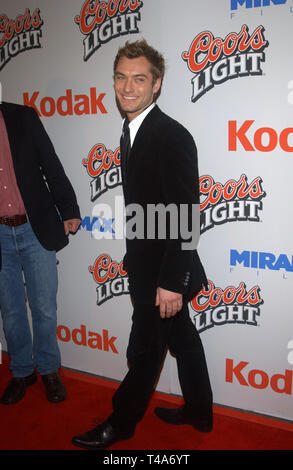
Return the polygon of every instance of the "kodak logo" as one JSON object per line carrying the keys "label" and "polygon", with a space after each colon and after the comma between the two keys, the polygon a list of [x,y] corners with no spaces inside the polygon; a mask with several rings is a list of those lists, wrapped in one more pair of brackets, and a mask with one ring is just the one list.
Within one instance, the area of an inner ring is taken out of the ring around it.
{"label": "kodak logo", "polygon": [[50,117],[56,114],[63,116],[71,116],[75,115],[79,116],[83,115],[98,114],[98,112],[105,114],[108,112],[103,104],[103,100],[105,96],[105,93],[97,94],[96,88],[92,87],[90,90],[89,94],[79,94],[73,95],[72,89],[66,89],[65,94],[55,99],[52,97],[48,96],[40,98],[39,96],[40,92],[36,91],[31,94],[27,92],[23,92],[23,104],[34,108],[40,116]]}
{"label": "kodak logo", "polygon": [[[270,127],[262,127],[257,129],[253,132],[252,126],[255,120],[247,120],[240,126],[238,126],[237,121],[228,121],[228,151],[237,151],[237,143],[241,144],[245,151],[253,151],[257,150],[261,152],[270,152],[276,149],[278,144],[282,150],[286,152],[293,152],[292,138],[293,132],[293,128],[289,127],[284,129],[278,134],[276,130]],[[253,136],[248,136],[248,131],[252,131]]]}
{"label": "kodak logo", "polygon": [[57,339],[63,342],[73,341],[76,345],[81,346],[89,347],[95,349],[106,351],[111,351],[115,354],[118,354],[118,350],[116,348],[114,344],[118,337],[113,336],[109,336],[109,330],[102,330],[102,334],[95,332],[91,331],[87,331],[86,325],[82,325],[78,328],[74,329],[71,332],[70,328],[64,325],[59,325],[57,328]]}
{"label": "kodak logo", "polygon": [[235,365],[233,359],[226,359],[226,382],[232,383],[236,381],[243,386],[250,386],[257,389],[265,389],[270,387],[275,393],[291,395],[292,393],[292,386],[293,370],[285,370],[285,373],[281,374],[275,374],[270,377],[267,373],[259,369],[247,370],[248,362],[242,361]]}

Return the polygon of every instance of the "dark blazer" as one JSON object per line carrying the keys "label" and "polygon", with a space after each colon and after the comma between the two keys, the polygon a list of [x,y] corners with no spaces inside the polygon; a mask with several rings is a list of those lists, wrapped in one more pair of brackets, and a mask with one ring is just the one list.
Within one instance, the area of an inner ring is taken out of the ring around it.
{"label": "dark blazer", "polygon": [[80,218],[80,213],[75,194],[71,184],[66,175],[59,159],[56,154],[53,146],[36,112],[33,108],[21,105],[3,102],[0,106],[5,122],[9,140],[17,183],[33,230],[40,243],[47,249],[58,251],[68,244],[68,237],[65,235],[63,221],[75,218]]}
{"label": "dark blazer", "polygon": [[[129,275],[130,293],[136,301],[147,303],[154,303],[158,286],[174,292],[182,293],[187,300],[191,300],[202,288],[207,282],[205,273],[196,250],[182,250],[182,238],[172,239],[168,234],[170,223],[166,222],[167,232],[167,239],[146,239],[147,225],[149,221],[146,216],[148,204],[177,204],[187,204],[190,211],[192,204],[199,204],[199,183],[197,161],[197,150],[191,134],[180,124],[162,112],[156,105],[145,118],[136,135],[126,167],[122,157],[123,188],[126,208],[133,204],[139,204],[144,210],[144,237],[129,239],[129,232],[126,241],[127,251],[124,260],[124,266]],[[135,220],[136,212],[127,216],[127,228],[131,227]]]}

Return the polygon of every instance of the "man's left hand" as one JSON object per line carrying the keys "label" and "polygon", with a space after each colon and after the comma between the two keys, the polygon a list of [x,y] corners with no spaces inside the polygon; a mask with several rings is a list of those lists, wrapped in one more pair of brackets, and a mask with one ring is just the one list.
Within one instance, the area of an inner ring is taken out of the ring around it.
{"label": "man's left hand", "polygon": [[173,292],[159,287],[157,289],[156,301],[155,305],[160,307],[160,314],[161,318],[169,318],[175,316],[177,312],[182,309],[182,294]]}
{"label": "man's left hand", "polygon": [[69,235],[69,233],[75,233],[78,229],[81,223],[81,220],[79,219],[70,219],[65,221],[64,222],[64,230],[66,235]]}

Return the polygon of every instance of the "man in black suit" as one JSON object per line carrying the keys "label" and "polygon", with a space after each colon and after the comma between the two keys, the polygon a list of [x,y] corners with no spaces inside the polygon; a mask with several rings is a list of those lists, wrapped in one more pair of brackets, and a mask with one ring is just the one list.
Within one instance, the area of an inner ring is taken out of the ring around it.
{"label": "man in black suit", "polygon": [[[134,433],[136,424],[143,416],[154,388],[167,345],[176,358],[179,378],[185,403],[181,408],[158,408],[154,411],[160,419],[172,424],[189,424],[199,431],[207,432],[212,430],[212,393],[203,349],[200,337],[190,319],[187,302],[199,292],[207,280],[196,250],[196,245],[183,250],[183,235],[174,238],[171,234],[175,211],[166,220],[166,237],[159,237],[159,226],[149,227],[148,210],[162,204],[166,209],[171,203],[179,212],[176,222],[180,219],[180,210],[187,207],[189,228],[193,211],[199,204],[197,157],[196,148],[192,137],[184,127],[163,113],[155,103],[160,91],[164,73],[164,58],[144,41],[138,41],[119,49],[114,65],[114,78],[116,98],[119,108],[125,116],[121,146],[121,160],[127,220],[127,249],[124,264],[129,276],[130,292],[134,306],[132,325],[127,353],[129,371],[113,397],[113,412],[105,422],[88,432],[73,438],[73,444],[90,449],[105,448],[120,439],[129,439]],[[144,217],[132,219],[131,209],[139,206]],[[136,237],[132,234],[135,225]]]}
{"label": "man in black suit", "polygon": [[[3,102],[0,106],[0,238],[1,260],[0,283],[0,305],[8,351],[10,358],[10,368],[13,376],[0,399],[1,404],[16,404],[24,395],[27,387],[37,381],[36,368],[42,377],[45,387],[47,397],[50,402],[58,402],[66,399],[66,390],[58,374],[61,363],[56,334],[56,311],[57,277],[56,252],[68,244],[68,232],[75,233],[80,223],[80,214],[74,191],[55,152],[52,144],[34,108]],[[26,298],[28,299],[32,316],[33,339],[32,339],[27,315]]]}

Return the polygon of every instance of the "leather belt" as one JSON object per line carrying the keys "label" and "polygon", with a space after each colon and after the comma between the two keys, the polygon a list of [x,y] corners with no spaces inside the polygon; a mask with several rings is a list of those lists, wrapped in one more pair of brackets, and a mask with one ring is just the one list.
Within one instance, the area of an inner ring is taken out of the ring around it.
{"label": "leather belt", "polygon": [[4,224],[10,226],[18,226],[26,223],[27,222],[27,218],[26,214],[22,214],[24,215],[16,215],[13,217],[0,217],[0,224]]}

